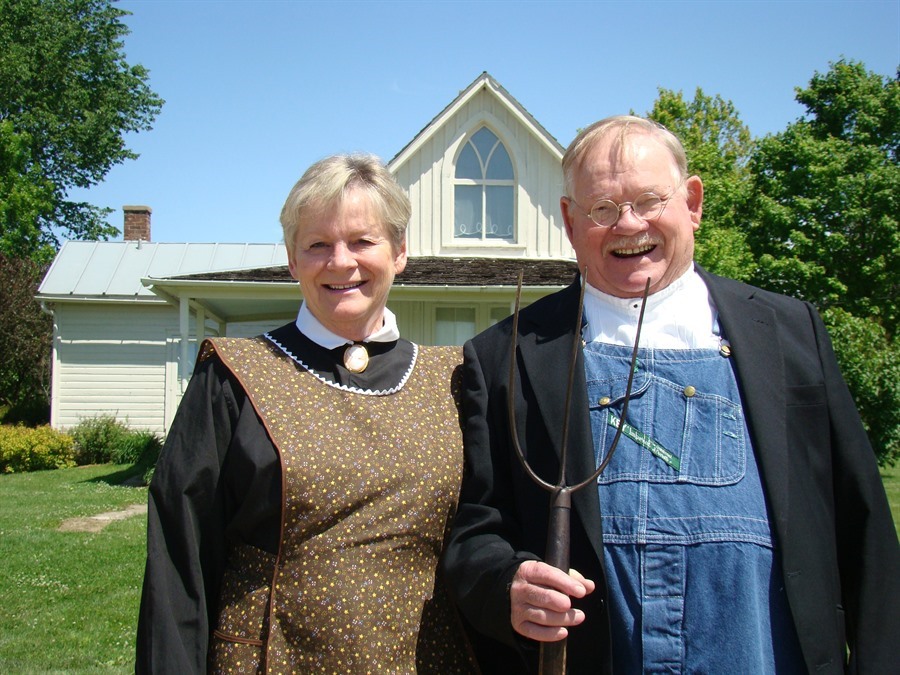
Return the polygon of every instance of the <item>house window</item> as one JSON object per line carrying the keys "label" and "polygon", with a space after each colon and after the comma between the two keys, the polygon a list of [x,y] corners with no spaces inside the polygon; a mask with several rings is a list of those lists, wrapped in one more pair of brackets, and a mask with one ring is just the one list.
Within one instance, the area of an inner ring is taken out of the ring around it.
{"label": "house window", "polygon": [[515,186],[513,166],[508,152],[497,136],[486,127],[482,127],[469,138],[459,155],[456,164],[454,191],[454,236],[459,239],[492,240],[513,241],[515,237],[514,218],[514,202]]}
{"label": "house window", "polygon": [[476,334],[476,310],[472,307],[438,307],[435,311],[435,345],[461,345]]}
{"label": "house window", "polygon": [[499,306],[491,307],[489,311],[489,326],[492,326],[498,323],[507,317],[512,313],[511,309],[509,305],[505,305],[503,306]]}
{"label": "house window", "polygon": [[509,304],[497,305],[480,304],[476,306],[438,306],[434,308],[434,333],[432,345],[453,345],[460,346],[480,332],[506,318],[511,314],[511,308]]}

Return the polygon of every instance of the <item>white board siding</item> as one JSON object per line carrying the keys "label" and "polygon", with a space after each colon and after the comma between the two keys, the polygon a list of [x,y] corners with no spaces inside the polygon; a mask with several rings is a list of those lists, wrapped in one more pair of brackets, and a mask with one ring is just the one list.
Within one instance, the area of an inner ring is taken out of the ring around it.
{"label": "white board siding", "polygon": [[226,332],[228,337],[245,338],[257,336],[277,328],[295,320],[296,316],[276,318],[264,321],[240,322],[230,322],[227,326]]}
{"label": "white board siding", "polygon": [[169,340],[178,333],[178,314],[175,308],[165,305],[102,303],[59,303],[54,307],[59,334],[54,345],[58,375],[53,393],[53,427],[70,429],[84,419],[110,414],[130,427],[162,433],[165,429],[167,353]]}
{"label": "white board siding", "polygon": [[[83,420],[109,414],[130,427],[165,434],[173,418],[182,393],[178,372],[180,355],[178,309],[159,303],[83,303],[57,303],[54,308],[58,332],[55,341],[54,387],[52,393],[52,423],[54,427],[66,429],[76,426]],[[488,327],[492,309],[499,307],[511,310],[512,291],[508,288],[489,291],[447,293],[445,289],[435,289],[420,300],[390,300],[388,304],[397,316],[401,334],[415,343],[429,345],[435,342],[435,312],[437,307],[471,307],[475,309],[477,320],[476,332]],[[292,316],[262,321],[228,323],[227,334],[234,337],[254,336],[293,320]],[[188,371],[192,370],[197,348],[192,329]],[[551,290],[527,293],[536,297]]]}

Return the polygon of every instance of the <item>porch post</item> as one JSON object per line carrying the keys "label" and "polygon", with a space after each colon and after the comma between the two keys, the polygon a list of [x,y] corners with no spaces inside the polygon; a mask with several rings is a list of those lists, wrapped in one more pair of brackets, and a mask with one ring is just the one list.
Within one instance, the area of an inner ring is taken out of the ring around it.
{"label": "porch post", "polygon": [[179,324],[181,340],[181,353],[178,371],[180,384],[180,390],[183,394],[187,384],[188,363],[189,355],[189,323],[190,313],[189,298],[182,296],[179,299]]}
{"label": "porch post", "polygon": [[201,305],[196,311],[196,324],[197,342],[198,348],[205,338],[205,327],[206,315],[205,310]]}

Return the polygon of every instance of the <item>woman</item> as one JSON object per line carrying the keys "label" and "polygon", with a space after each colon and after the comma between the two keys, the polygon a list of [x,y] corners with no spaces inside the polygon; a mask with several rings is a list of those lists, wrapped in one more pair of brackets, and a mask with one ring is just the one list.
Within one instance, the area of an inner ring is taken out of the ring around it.
{"label": "woman", "polygon": [[281,214],[291,274],[299,283],[304,298],[296,321],[253,339],[213,339],[205,342],[150,485],[147,563],[138,629],[137,672],[337,672],[465,672],[471,670],[467,647],[434,573],[446,530],[455,509],[462,469],[461,438],[457,412],[459,350],[419,347],[399,337],[395,316],[385,307],[394,276],[406,267],[405,231],[410,215],[410,202],[384,166],[372,155],[334,156],[314,164],[291,190]]}

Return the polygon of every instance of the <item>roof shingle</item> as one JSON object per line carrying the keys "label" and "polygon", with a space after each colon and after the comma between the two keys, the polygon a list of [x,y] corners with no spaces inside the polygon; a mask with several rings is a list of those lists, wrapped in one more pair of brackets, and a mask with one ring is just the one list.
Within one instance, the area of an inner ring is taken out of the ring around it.
{"label": "roof shingle", "polygon": [[[524,286],[562,286],[570,284],[577,271],[577,264],[570,260],[541,260],[506,258],[466,258],[416,257],[408,259],[405,271],[395,277],[395,285],[408,286],[487,286],[516,285],[520,269],[522,270]],[[185,280],[238,281],[246,282],[293,283],[288,267],[284,265],[261,268],[192,274],[178,277]]]}

